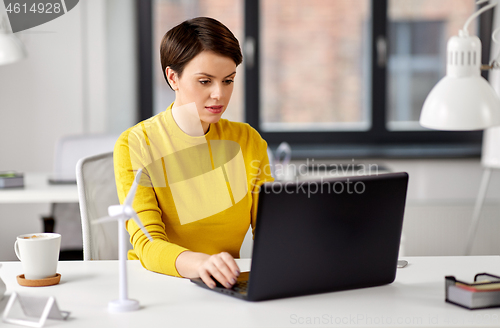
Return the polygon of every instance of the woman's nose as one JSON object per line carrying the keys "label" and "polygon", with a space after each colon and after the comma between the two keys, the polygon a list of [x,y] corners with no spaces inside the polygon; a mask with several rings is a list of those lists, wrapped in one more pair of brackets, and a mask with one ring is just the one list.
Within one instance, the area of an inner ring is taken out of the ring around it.
{"label": "woman's nose", "polygon": [[222,96],[222,86],[217,84],[215,84],[213,91],[212,89],[211,98],[219,100]]}

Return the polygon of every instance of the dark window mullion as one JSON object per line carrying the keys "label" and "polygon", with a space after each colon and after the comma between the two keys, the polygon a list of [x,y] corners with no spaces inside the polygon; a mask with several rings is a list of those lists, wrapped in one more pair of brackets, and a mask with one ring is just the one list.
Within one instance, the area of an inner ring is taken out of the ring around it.
{"label": "dark window mullion", "polygon": [[260,95],[259,82],[260,76],[259,72],[260,60],[260,43],[259,32],[260,28],[259,24],[260,6],[260,1],[256,0],[244,0],[244,25],[245,43],[250,38],[254,40],[254,62],[252,67],[248,66],[245,50],[245,44],[241,44],[244,58],[243,63],[245,66],[245,85],[244,89],[245,116],[246,122],[259,131],[260,131]]}
{"label": "dark window mullion", "polygon": [[[482,43],[482,47],[481,64],[489,64],[491,48],[491,44],[493,28],[493,20],[495,8],[492,8],[479,16],[478,27],[478,34],[480,39]],[[484,78],[488,80],[489,75],[489,71],[486,70],[481,72],[481,74]],[[485,3],[481,5],[478,7],[481,8],[489,3]]]}
{"label": "dark window mullion", "polygon": [[152,58],[153,44],[152,46],[153,35],[152,0],[136,0],[137,15],[138,21],[138,53],[139,97],[139,121],[145,120],[153,116],[153,65]]}
{"label": "dark window mullion", "polygon": [[[387,69],[387,62],[389,55],[389,47],[387,33],[387,0],[371,0],[372,24],[372,32],[371,39],[372,43],[371,64],[372,68],[371,85],[371,116],[372,127],[369,133],[374,138],[378,140],[385,139],[386,129],[386,121],[387,115],[386,111],[387,105],[387,79],[386,75]],[[386,52],[385,65],[378,65],[379,55],[377,49],[377,40],[385,40],[386,44]]]}

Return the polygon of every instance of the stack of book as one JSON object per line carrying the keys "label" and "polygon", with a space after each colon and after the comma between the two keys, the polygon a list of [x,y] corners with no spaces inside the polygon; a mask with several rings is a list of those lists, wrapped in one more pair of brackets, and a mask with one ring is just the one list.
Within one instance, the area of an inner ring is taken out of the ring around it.
{"label": "stack of book", "polygon": [[17,188],[24,187],[24,177],[22,173],[21,173],[10,171],[6,172],[0,172],[0,189],[9,188]]}
{"label": "stack of book", "polygon": [[445,276],[445,284],[446,302],[458,305],[470,309],[476,309],[496,307],[500,307],[500,277],[498,276],[486,273],[480,273],[475,276],[473,284],[457,280],[454,276]]}

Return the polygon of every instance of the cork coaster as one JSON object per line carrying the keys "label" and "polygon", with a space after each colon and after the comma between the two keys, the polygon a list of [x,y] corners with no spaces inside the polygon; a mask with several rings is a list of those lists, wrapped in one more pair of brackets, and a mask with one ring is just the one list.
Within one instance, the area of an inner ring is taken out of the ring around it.
{"label": "cork coaster", "polygon": [[24,274],[18,275],[17,277],[17,281],[19,285],[29,287],[39,287],[55,285],[59,283],[62,276],[58,273],[53,277],[46,278],[42,279],[32,280],[25,279],[25,278]]}

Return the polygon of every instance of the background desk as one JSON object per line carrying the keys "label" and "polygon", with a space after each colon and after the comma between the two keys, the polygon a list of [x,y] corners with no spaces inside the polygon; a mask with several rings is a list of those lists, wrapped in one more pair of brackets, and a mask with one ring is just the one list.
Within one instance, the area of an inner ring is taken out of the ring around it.
{"label": "background desk", "polygon": [[52,185],[48,183],[49,173],[25,173],[25,174],[25,187],[12,189],[0,189],[0,261],[4,260],[13,260],[17,259],[13,250],[13,246],[16,236],[22,234],[27,233],[42,232],[43,228],[42,215],[48,215],[51,211],[50,203],[78,203],[78,193],[76,184],[68,185]]}
{"label": "background desk", "polygon": [[0,203],[62,203],[79,202],[78,193],[76,184],[62,185],[57,185],[49,184],[48,181],[50,174],[44,173],[24,173],[25,184],[25,188],[0,189]]}
{"label": "background desk", "polygon": [[[38,288],[20,287],[14,277],[23,272],[20,262],[3,262],[0,275],[7,285],[7,295],[0,303],[0,312],[4,309],[9,295],[14,291],[25,294],[55,296],[61,309],[72,312],[67,322],[50,320],[50,327],[196,327],[340,327],[358,326],[397,327],[500,327],[500,309],[470,311],[444,302],[444,275],[454,275],[461,279],[472,280],[475,273],[482,272],[500,273],[500,256],[490,257],[408,257],[409,264],[406,268],[398,269],[396,281],[386,286],[252,303],[202,289],[186,279],[176,278],[150,272],[141,267],[139,261],[129,261],[129,297],[139,300],[143,308],[136,312],[117,314],[107,313],[107,302],[118,297],[118,263],[114,261],[72,262],[60,262],[58,269],[62,276],[62,282],[57,286]],[[239,260],[240,268],[245,269],[249,267],[249,260]],[[11,325],[1,324],[6,327]]]}

